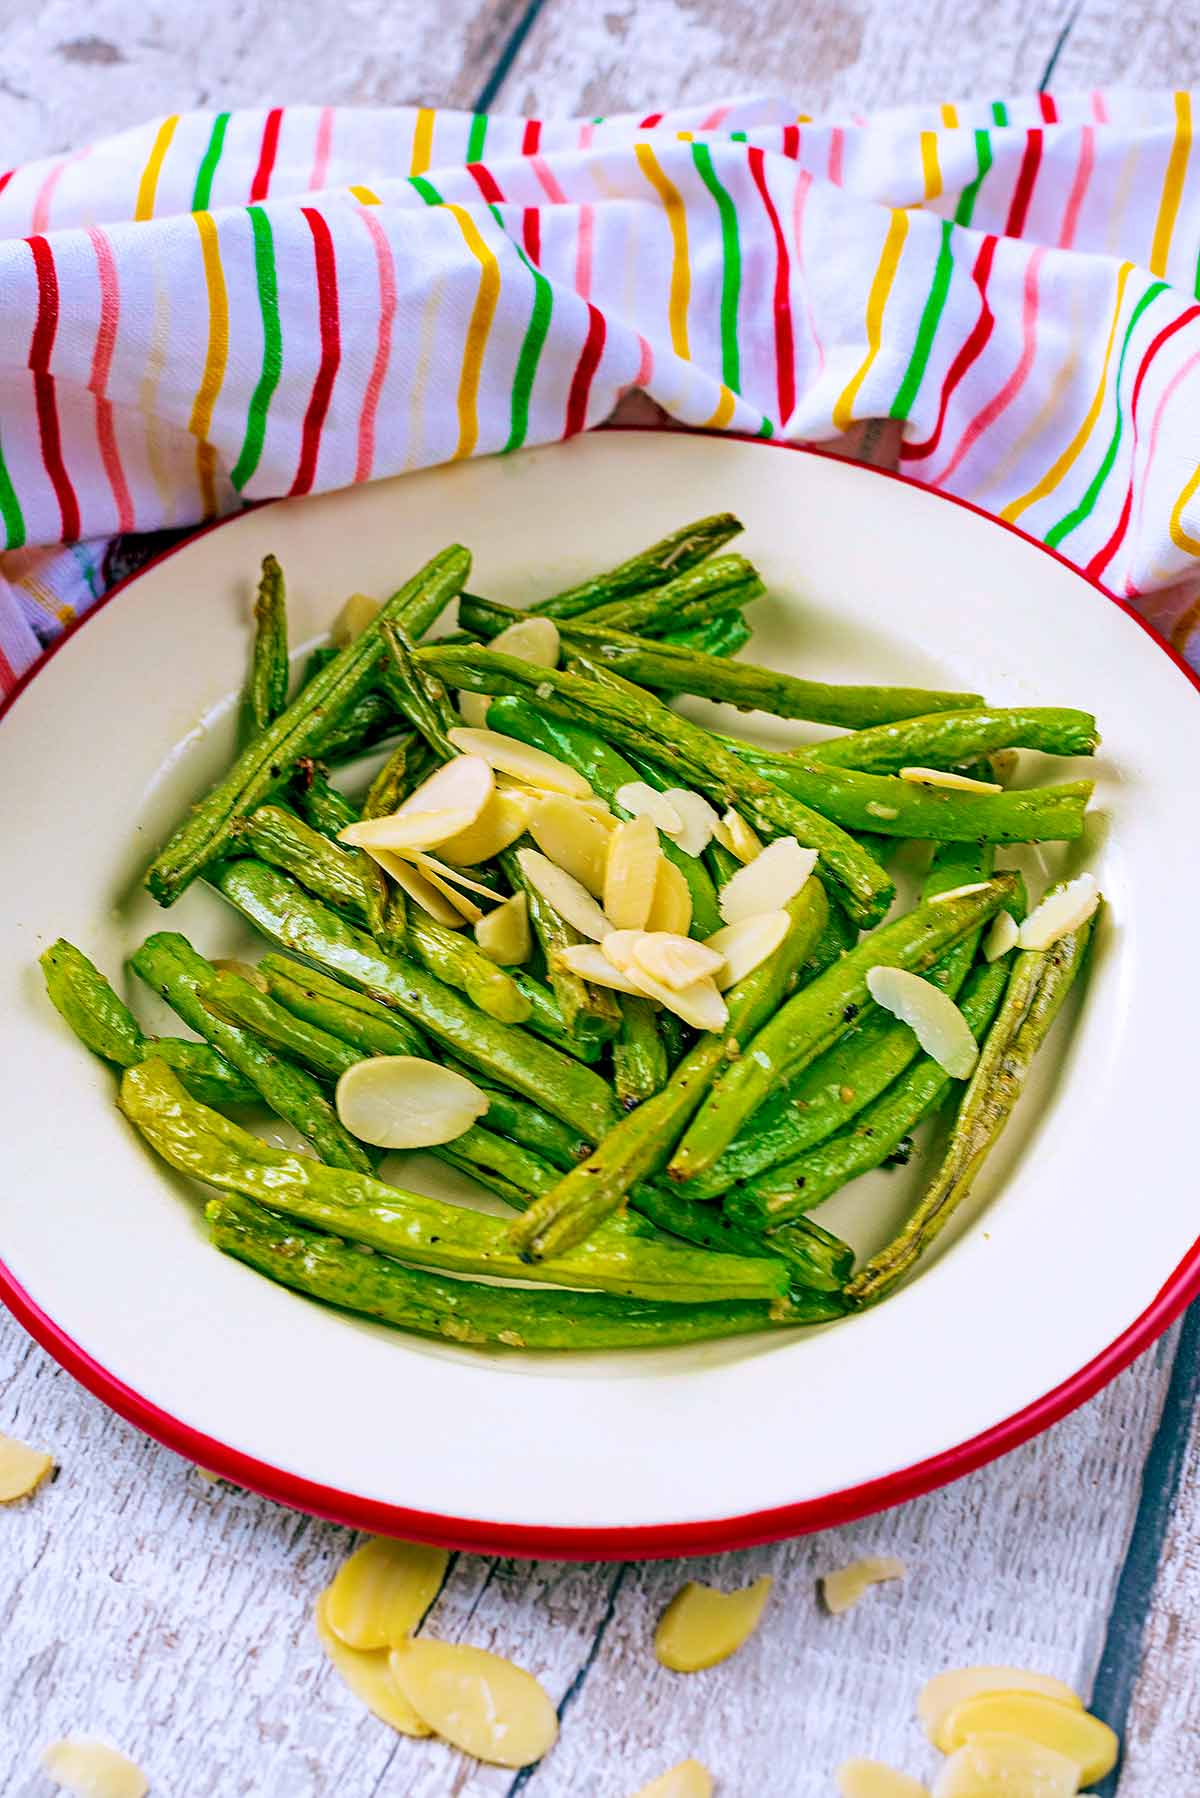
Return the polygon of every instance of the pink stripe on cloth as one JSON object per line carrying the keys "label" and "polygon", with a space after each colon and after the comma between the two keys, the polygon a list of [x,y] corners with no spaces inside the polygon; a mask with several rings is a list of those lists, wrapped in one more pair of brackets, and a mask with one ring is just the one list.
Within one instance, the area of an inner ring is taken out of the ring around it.
{"label": "pink stripe on cloth", "polygon": [[356,463],[354,481],[360,483],[370,479],[374,462],[376,417],[380,395],[391,355],[393,326],[397,303],[397,292],[393,251],[387,235],[371,207],[363,207],[359,213],[375,247],[379,282],[380,308],[376,352],[364,395],[359,421]]}
{"label": "pink stripe on cloth", "polygon": [[1058,242],[1060,248],[1067,249],[1072,246],[1084,197],[1093,171],[1095,158],[1095,131],[1091,125],[1082,127],[1080,156],[1071,190],[1067,201]]}
{"label": "pink stripe on cloth", "polygon": [[34,200],[31,224],[33,234],[42,234],[48,229],[50,222],[50,211],[55,192],[66,169],[90,155],[90,146],[57,161],[47,175]]}
{"label": "pink stripe on cloth", "polygon": [[556,204],[567,204],[567,197],[545,160],[538,153],[530,156],[531,165],[540,184],[551,201]]}
{"label": "pink stripe on cloth", "polygon": [[[1176,370],[1161,394],[1154,413],[1148,440],[1147,458],[1141,484],[1135,530],[1135,536],[1141,532],[1150,477],[1159,446],[1160,429],[1167,406],[1179,386],[1200,364],[1200,349],[1190,355]],[[1135,598],[1140,590],[1131,577],[1126,577],[1125,597]]]}
{"label": "pink stripe on cloth", "polygon": [[105,235],[98,227],[88,226],[87,232],[96,256],[100,290],[100,315],[89,383],[96,400],[97,435],[103,466],[112,491],[117,513],[117,528],[124,533],[135,529],[134,507],[117,446],[112,405],[106,394],[117,334],[120,312],[118,275],[111,247]]}
{"label": "pink stripe on cloth", "polygon": [[944,468],[937,474],[929,477],[931,485],[942,486],[952,475],[977,441],[1015,399],[1029,374],[1036,354],[1036,331],[1038,304],[1038,273],[1046,253],[1045,246],[1036,249],[1030,257],[1026,272],[1023,297],[1022,332],[1023,338],[1021,356],[1008,380],[967,425],[959,442]]}
{"label": "pink stripe on cloth", "polygon": [[309,183],[310,190],[319,190],[325,186],[327,179],[330,159],[335,108],[326,106],[321,109],[318,123],[314,151],[314,161]]}
{"label": "pink stripe on cloth", "polygon": [[805,298],[806,323],[817,354],[818,377],[825,367],[825,352],[817,326],[805,273],[803,242],[803,221],[806,204],[813,185],[813,177],[808,171],[800,170],[797,174],[794,192],[792,224],[796,263],[800,286]]}
{"label": "pink stripe on cloth", "polygon": [[594,207],[586,204],[579,208],[578,236],[575,279],[576,290],[585,300],[591,297],[594,224]]}
{"label": "pink stripe on cloth", "polygon": [[840,127],[835,127],[831,130],[828,156],[827,177],[833,184],[841,186],[843,181],[844,130]]}

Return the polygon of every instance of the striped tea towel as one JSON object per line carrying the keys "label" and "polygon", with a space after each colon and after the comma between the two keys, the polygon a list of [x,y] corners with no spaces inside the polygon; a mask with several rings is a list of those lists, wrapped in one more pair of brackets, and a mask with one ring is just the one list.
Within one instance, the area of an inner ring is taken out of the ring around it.
{"label": "striped tea towel", "polygon": [[67,620],[90,605],[148,535],[189,526],[265,496],[306,494],[442,461],[555,440],[601,422],[635,388],[683,424],[838,445],[864,420],[894,422],[866,439],[914,479],[967,497],[1040,538],[1147,611],[1200,666],[1200,157],[1192,156],[1193,96],[1110,92],[811,119],[775,98],[565,124],[417,109],[298,108],[177,115],[0,177],[0,691],[11,685]]}

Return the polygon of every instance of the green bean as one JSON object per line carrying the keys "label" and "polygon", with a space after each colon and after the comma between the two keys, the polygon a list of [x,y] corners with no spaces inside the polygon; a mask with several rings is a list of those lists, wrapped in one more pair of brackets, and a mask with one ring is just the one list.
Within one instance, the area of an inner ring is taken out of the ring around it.
{"label": "green bean", "polygon": [[390,659],[382,678],[385,689],[394,704],[415,727],[439,760],[448,761],[457,754],[448,734],[458,721],[443,683],[434,672],[416,659],[412,638],[399,626],[386,621],[382,627],[382,638]]}
{"label": "green bean", "polygon": [[472,938],[439,922],[414,905],[408,928],[408,943],[413,954],[429,972],[449,986],[465,993],[480,1010],[503,1023],[520,1024],[530,1019],[532,1005],[510,973],[485,956]]}
{"label": "green bean", "polygon": [[418,740],[414,735],[407,735],[395,746],[369,786],[359,816],[369,820],[391,815],[396,811],[410,790],[411,771]]}
{"label": "green bean", "polygon": [[207,1043],[180,1038],[147,1037],[106,979],[81,951],[61,937],[46,949],[39,958],[49,998],[80,1041],[95,1055],[124,1069],[153,1056],[169,1064],[195,1098],[209,1104],[254,1103],[258,1092]]}
{"label": "green bean", "polygon": [[282,569],[274,556],[269,554],[263,558],[254,611],[255,628],[247,696],[248,710],[255,729],[260,732],[273,723],[286,707],[289,682],[286,600]]}
{"label": "green bean", "polygon": [[627,1234],[609,1233],[602,1243],[589,1244],[532,1276],[506,1245],[507,1220],[391,1186],[367,1174],[326,1166],[307,1157],[272,1148],[225,1118],[192,1102],[161,1063],[148,1063],[124,1075],[121,1091],[122,1110],[155,1150],[177,1170],[312,1226],[409,1262],[463,1274],[544,1279],[585,1288],[679,1302],[733,1299],[772,1299],[786,1292],[786,1271],[768,1256],[749,1258],[725,1256]]}
{"label": "green bean", "polygon": [[148,938],[131,959],[133,970],[245,1077],[269,1108],[308,1138],[324,1161],[339,1168],[369,1173],[374,1165],[361,1144],[345,1130],[317,1081],[308,1072],[281,1059],[252,1033],[212,1015],[199,995],[212,984],[217,972],[179,933],[159,932]]}
{"label": "green bean", "polygon": [[[659,585],[587,610],[584,623],[653,637],[680,626],[702,624],[719,613],[748,604],[763,594],[765,587],[751,563],[738,554],[714,557]],[[526,611],[464,593],[460,600],[459,617],[465,630],[481,638],[492,640],[499,632],[529,615]]]}
{"label": "green bean", "polygon": [[243,824],[236,838],[261,860],[293,876],[312,894],[351,916],[375,936],[383,931],[389,891],[381,869],[363,852],[332,841],[291,812],[273,804],[258,807]]}
{"label": "green bean", "polygon": [[389,696],[381,690],[371,690],[362,694],[346,712],[334,722],[327,733],[319,739],[315,749],[326,764],[341,764],[360,757],[396,735],[404,726]]}
{"label": "green bean", "polygon": [[[558,1176],[556,1170],[524,1145],[507,1140],[491,1129],[476,1124],[450,1143],[431,1148],[428,1152],[470,1177],[520,1212],[526,1209],[531,1200],[554,1185]],[[635,1237],[658,1240],[659,1234],[650,1221],[638,1214],[630,1213],[611,1217],[594,1239],[602,1243]],[[761,1242],[755,1242],[749,1252],[751,1260],[760,1258],[765,1251]]]}
{"label": "green bean", "polygon": [[281,873],[260,863],[242,859],[216,865],[208,874],[213,885],[266,935],[284,948],[382,999],[465,1061],[491,1075],[565,1121],[599,1138],[617,1117],[615,1103],[607,1084],[589,1069],[517,1027],[498,1024],[419,967],[380,950],[375,943]]}
{"label": "green bean", "polygon": [[727,996],[728,1020],[724,1033],[704,1033],[672,1073],[665,1088],[643,1103],[602,1139],[592,1155],[564,1177],[552,1191],[538,1199],[512,1227],[511,1240],[522,1256],[539,1261],[585,1240],[603,1219],[615,1212],[635,1185],[659,1172],[669,1158],[674,1143],[703,1100],[724,1063],[778,1009],[826,921],[828,907],[822,883],[812,877],[788,905],[791,928],[776,953],[734,986]]}
{"label": "green bean", "polygon": [[[467,1067],[460,1070],[484,1092],[488,1100],[488,1109],[483,1121],[488,1130],[528,1150],[551,1169],[567,1171],[588,1155],[592,1145],[585,1137],[540,1108],[483,1078]],[[455,1065],[448,1059],[446,1065]]]}
{"label": "green bean", "polygon": [[340,791],[332,786],[310,758],[304,758],[298,765],[290,790],[292,798],[304,820],[326,837],[336,841],[341,830],[358,819],[358,810]]}
{"label": "green bean", "polygon": [[740,609],[732,609],[719,613],[704,623],[664,633],[662,639],[664,643],[697,650],[714,657],[732,657],[751,640],[753,632]]}
{"label": "green bean", "polygon": [[529,611],[559,619],[569,618],[663,584],[712,555],[742,530],[741,522],[730,514],[718,514],[686,525],[615,568],[533,605]]}
{"label": "green bean", "polygon": [[719,1252],[752,1255],[769,1251],[785,1260],[792,1285],[839,1294],[853,1267],[854,1256],[851,1247],[804,1216],[764,1236],[761,1229],[747,1229],[720,1207],[697,1203],[661,1186],[644,1184],[634,1189],[630,1201],[640,1214],[662,1229],[693,1243]]}
{"label": "green bean", "polygon": [[172,905],[208,863],[224,853],[239,820],[252,812],[271,790],[287,780],[299,759],[317,753],[323,736],[377,678],[384,622],[403,618],[417,635],[426,628],[461,588],[471,563],[467,551],[456,545],[437,556],[389,600],[373,624],[314,677],[273,724],[252,740],[223,778],[185,817],[153,862],[145,879],[151,893],[164,905]]}
{"label": "green bean", "polygon": [[987,1156],[1007,1124],[1034,1059],[1087,956],[1098,913],[1094,913],[1083,925],[1043,951],[1024,951],[1015,958],[1001,1007],[982,1047],[979,1061],[962,1097],[940,1169],[917,1207],[897,1236],[864,1266],[847,1287],[847,1296],[855,1304],[875,1303],[893,1288],[945,1226],[969,1192]]}
{"label": "green bean", "polygon": [[360,1052],[360,1058],[375,1055],[410,1056],[434,1060],[431,1046],[412,1024],[369,995],[322,974],[289,956],[269,954],[261,959],[257,971],[266,981],[271,996],[294,1015],[343,1040]]}
{"label": "green bean", "polygon": [[621,1030],[613,1045],[614,1082],[618,1099],[624,1110],[631,1110],[660,1090],[666,1083],[669,1072],[665,1047],[659,1035],[654,1007],[651,1001],[624,994],[620,1000]]}
{"label": "green bean", "polygon": [[1009,875],[998,875],[976,890],[954,897],[923,901],[911,912],[871,933],[813,982],[793,996],[749,1042],[743,1040],[741,1057],[720,1077],[669,1164],[672,1176],[681,1181],[707,1171],[728,1147],[758,1106],[837,1040],[871,1002],[865,977],[875,966],[894,966],[924,973],[955,942],[975,931],[999,910],[1016,885]]}
{"label": "green bean", "polygon": [[934,714],[870,728],[807,747],[802,753],[817,762],[881,774],[894,772],[907,765],[953,768],[970,759],[1014,746],[1069,757],[1093,755],[1100,741],[1092,714],[1065,708],[1026,707],[1022,708],[991,708]]}
{"label": "green bean", "polygon": [[[853,1127],[824,1141],[748,1183],[726,1199],[724,1212],[744,1227],[772,1230],[813,1209],[851,1180],[885,1162],[925,1117],[939,1107],[955,1083],[930,1056],[920,1055],[859,1115]],[[964,986],[961,1009],[974,1035],[980,1040],[991,1022],[1008,981],[1008,969],[1000,962],[975,967]]]}
{"label": "green bean", "polygon": [[334,1082],[364,1057],[342,1039],[297,1016],[268,993],[263,993],[245,978],[224,969],[199,988],[199,999],[212,1014],[249,1032],[275,1052],[296,1062],[323,1080]]}

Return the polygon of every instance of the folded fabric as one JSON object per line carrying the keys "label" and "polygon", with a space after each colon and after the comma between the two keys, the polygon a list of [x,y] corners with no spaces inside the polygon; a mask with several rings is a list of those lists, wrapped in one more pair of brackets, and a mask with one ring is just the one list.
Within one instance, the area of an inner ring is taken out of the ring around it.
{"label": "folded fabric", "polygon": [[1139,598],[1185,647],[1200,616],[1189,580],[1200,580],[1200,303],[1200,167],[1192,154],[1192,96],[1099,93],[888,112],[871,119],[808,119],[778,99],[756,99],[635,117],[556,123],[417,109],[295,108],[171,116],[70,155],[0,173],[0,689],[9,686],[69,618],[95,601],[113,574],[111,539],[196,524],[264,496],[307,494],[451,459],[553,441],[601,422],[635,388],[684,425],[834,444],[860,420],[895,420],[900,468],[915,480],[965,496],[1051,545],[1118,594]]}

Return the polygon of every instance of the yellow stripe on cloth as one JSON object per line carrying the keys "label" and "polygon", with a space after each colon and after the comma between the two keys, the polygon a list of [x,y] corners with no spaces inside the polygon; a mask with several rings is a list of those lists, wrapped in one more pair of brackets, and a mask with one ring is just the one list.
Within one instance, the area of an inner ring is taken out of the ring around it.
{"label": "yellow stripe on cloth", "polygon": [[853,404],[880,349],[884,311],[894,281],[908,229],[908,218],[904,210],[893,210],[878,265],[869,292],[865,318],[868,349],[863,362],[834,404],[832,419],[838,430],[845,431],[853,421]]}
{"label": "yellow stripe on cloth", "polygon": [[920,133],[920,148],[924,186],[924,198],[927,202],[942,194],[943,182],[939,159],[937,132],[927,130]]}
{"label": "yellow stripe on cloth", "polygon": [[690,360],[688,321],[691,282],[687,223],[685,206],[679,191],[662,170],[649,143],[640,143],[634,146],[639,166],[663,203],[672,239],[673,252],[668,304],[668,319],[672,348],[679,357]]}
{"label": "yellow stripe on cloth", "polygon": [[1160,277],[1165,275],[1173,233],[1178,215],[1192,143],[1193,129],[1190,94],[1178,91],[1175,95],[1176,131],[1167,166],[1150,252],[1149,265],[1151,272]]}
{"label": "yellow stripe on cloth", "polygon": [[478,439],[478,398],[485,347],[496,309],[500,287],[500,269],[496,256],[485,242],[471,216],[459,205],[449,204],[445,209],[456,219],[468,249],[480,264],[480,280],[465,339],[457,402],[459,438],[453,459],[463,459],[473,452]]}
{"label": "yellow stripe on cloth", "polygon": [[432,158],[433,126],[435,114],[432,108],[419,108],[415,122],[410,170],[410,177],[424,174],[430,166]]}
{"label": "yellow stripe on cloth", "polygon": [[151,152],[139,181],[135,205],[134,218],[138,223],[153,218],[158,182],[165,156],[177,129],[180,115],[176,114],[164,119],[157,132]]}
{"label": "yellow stripe on cloth", "polygon": [[1182,521],[1184,510],[1200,486],[1200,463],[1180,493],[1172,509],[1169,526],[1170,536],[1177,548],[1192,556],[1200,556],[1200,541],[1185,530]]}
{"label": "yellow stripe on cloth", "polygon": [[365,186],[356,184],[350,186],[349,192],[363,205],[377,205],[381,203],[378,195],[372,190]]}
{"label": "yellow stripe on cloth", "polygon": [[719,401],[712,414],[704,423],[702,428],[715,429],[723,429],[729,422],[733,415],[736,405],[736,395],[722,382]]}
{"label": "yellow stripe on cloth", "polygon": [[198,211],[192,215],[200,237],[209,312],[209,334],[203,374],[195,398],[188,428],[197,439],[196,461],[205,518],[215,516],[217,509],[215,482],[215,451],[208,439],[215,403],[225,376],[229,345],[229,316],[227,292],[221,260],[218,235],[211,213]]}
{"label": "yellow stripe on cloth", "polygon": [[957,128],[959,123],[956,107],[951,103],[943,103],[940,109],[942,122],[946,128]]}

